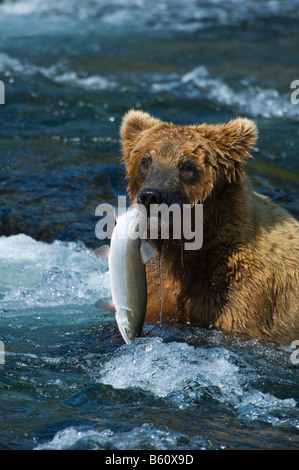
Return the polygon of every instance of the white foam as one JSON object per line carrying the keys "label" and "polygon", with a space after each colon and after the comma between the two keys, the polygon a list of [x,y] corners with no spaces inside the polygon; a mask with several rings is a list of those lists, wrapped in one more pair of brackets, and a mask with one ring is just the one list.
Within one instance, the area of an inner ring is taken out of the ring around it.
{"label": "white foam", "polygon": [[290,410],[296,408],[296,400],[292,398],[280,399],[269,393],[263,393],[257,390],[254,390],[246,394],[245,393],[241,402],[238,407],[238,414],[240,418],[246,418],[252,420],[261,419],[273,425],[277,425],[284,421],[284,419],[276,416],[277,413],[286,412],[288,415]]}
{"label": "white foam", "polygon": [[191,98],[210,100],[213,104],[225,106],[236,112],[241,112],[256,117],[260,116],[266,118],[285,118],[299,120],[299,107],[292,104],[290,100],[290,93],[280,95],[276,89],[264,89],[260,87],[244,84],[239,84],[240,90],[237,92],[220,79],[212,77],[205,66],[199,66],[189,72],[179,76],[173,76],[173,75],[162,77],[151,85],[152,92],[159,93],[166,91],[169,93],[184,95]]}
{"label": "white foam", "polygon": [[0,53],[0,71],[10,75],[13,74],[17,75],[19,74],[31,76],[40,73],[45,77],[57,83],[93,90],[103,90],[113,88],[117,85],[115,81],[106,79],[106,78],[99,75],[93,75],[89,76],[85,73],[82,77],[77,71],[69,70],[65,71],[63,63],[56,63],[49,67],[45,67],[30,63],[30,62],[20,60],[4,53]]}
{"label": "white foam", "polygon": [[55,82],[60,83],[67,84],[84,88],[92,90],[104,90],[110,88],[114,88],[117,82],[108,80],[98,75],[94,75],[85,77],[80,77],[76,72],[72,71],[56,75],[51,72],[51,69],[43,69],[42,73],[55,81]]}
{"label": "white foam", "polygon": [[93,303],[102,296],[110,297],[110,288],[108,267],[105,261],[97,257],[81,243],[55,241],[50,244],[39,242],[24,234],[7,237],[0,237],[0,265],[1,281],[0,292],[2,296],[0,303],[0,308],[16,308],[21,309],[34,306],[50,306],[74,304],[86,304]]}
{"label": "white foam", "polygon": [[80,449],[87,449],[91,450],[112,448],[120,450],[141,449],[169,450],[174,449],[206,449],[206,444],[203,438],[195,436],[191,438],[184,434],[163,428],[162,429],[146,423],[129,431],[119,432],[115,433],[109,429],[100,432],[92,429],[85,430],[73,427],[69,427],[57,432],[51,441],[36,446],[34,450],[57,450]]}
{"label": "white foam", "polygon": [[220,0],[208,0],[201,2],[194,0],[184,0],[184,9],[180,0],[161,0],[155,4],[155,8],[148,8],[148,0],[110,0],[108,9],[104,1],[88,0],[82,2],[75,0],[60,0],[60,2],[52,2],[48,0],[7,0],[0,4],[0,14],[8,16],[31,16],[36,18],[50,16],[79,19],[96,18],[99,24],[106,24],[110,26],[114,26],[131,28],[140,26],[144,29],[162,29],[166,27],[173,31],[193,31],[210,26],[238,24],[243,21],[253,21],[257,19],[265,19],[269,20],[280,15],[289,16],[296,15],[299,4],[298,0],[286,0],[282,2],[278,0],[263,1],[259,0],[249,0],[242,2],[235,0],[228,0],[224,2]]}
{"label": "white foam", "polygon": [[35,0],[25,1],[27,0],[20,1],[8,0],[3,2],[1,6],[1,12],[2,14],[19,15],[27,15],[34,14],[34,13],[43,9],[43,4],[45,4],[46,3],[42,0]]}
{"label": "white foam", "polygon": [[210,386],[217,387],[222,394],[233,393],[238,395],[242,393],[238,379],[237,368],[229,360],[229,352],[223,349],[208,350],[195,348],[185,343],[164,343],[161,338],[141,338],[128,348],[121,348],[116,354],[105,366],[101,374],[101,382],[112,385],[116,388],[123,388],[136,387],[151,392],[160,397],[174,397],[174,392],[181,392],[189,387],[193,389],[197,388],[197,394],[201,393],[203,389]]}
{"label": "white foam", "polygon": [[165,398],[175,406],[183,409],[196,406],[202,396],[207,393],[213,399],[234,409],[236,414],[249,420],[260,419],[274,424],[280,424],[281,420],[279,413],[292,410],[296,407],[296,401],[292,399],[280,399],[269,393],[263,393],[250,384],[256,379],[256,375],[243,359],[235,353],[222,347],[196,348],[185,343],[164,343],[161,338],[139,338],[129,346],[122,347],[110,358],[101,371],[99,380],[103,383],[111,385],[115,388],[138,388],[152,393],[156,396]]}
{"label": "white foam", "polygon": [[236,92],[233,90],[221,80],[212,78],[205,67],[201,66],[182,76],[181,80],[183,84],[192,83],[200,92],[204,92],[205,97],[218,104],[225,105],[247,113],[254,117],[259,116],[269,118],[278,117],[299,118],[299,110],[290,102],[290,94],[280,95],[275,89],[263,89],[259,87],[245,86],[243,90]]}

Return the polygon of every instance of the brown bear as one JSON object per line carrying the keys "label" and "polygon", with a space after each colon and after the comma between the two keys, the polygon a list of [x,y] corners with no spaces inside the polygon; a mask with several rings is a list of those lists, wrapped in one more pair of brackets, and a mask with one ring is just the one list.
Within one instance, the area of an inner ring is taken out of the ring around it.
{"label": "brown bear", "polygon": [[159,252],[161,272],[152,265],[147,265],[148,304],[145,320],[149,323],[158,321],[212,328],[243,336],[250,339],[254,338],[287,344],[299,338],[298,260],[299,224],[288,212],[252,190],[250,182],[244,173],[242,166],[257,138],[257,127],[250,119],[238,118],[225,124],[177,125],[159,120],[142,111],[131,110],[124,116],[121,127],[121,141],[129,194],[132,201],[144,204],[147,208],[153,203],[203,204],[203,245],[197,251],[183,249],[181,240],[151,240]]}

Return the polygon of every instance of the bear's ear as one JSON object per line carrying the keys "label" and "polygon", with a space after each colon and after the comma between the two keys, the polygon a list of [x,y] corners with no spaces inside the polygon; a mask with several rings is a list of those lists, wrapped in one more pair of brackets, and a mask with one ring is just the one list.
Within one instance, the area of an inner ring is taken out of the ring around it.
{"label": "bear's ear", "polygon": [[202,135],[211,141],[217,148],[220,155],[230,161],[242,163],[246,157],[250,157],[249,149],[253,148],[258,135],[257,125],[252,121],[246,118],[238,118],[233,120],[232,120],[225,124],[214,125],[202,124],[198,129]]}
{"label": "bear's ear", "polygon": [[132,109],[133,110],[128,111],[123,118],[121,125],[120,132],[123,154],[125,158],[129,155],[133,148],[136,140],[142,131],[146,130],[157,124],[161,122],[159,119],[154,118],[145,112]]}

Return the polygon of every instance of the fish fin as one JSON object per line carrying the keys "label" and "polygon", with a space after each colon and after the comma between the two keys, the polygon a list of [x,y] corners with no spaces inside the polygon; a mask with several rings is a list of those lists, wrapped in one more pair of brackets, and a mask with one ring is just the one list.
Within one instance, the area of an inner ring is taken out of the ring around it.
{"label": "fish fin", "polygon": [[105,298],[101,298],[103,299],[99,299],[95,304],[95,307],[101,310],[105,311],[114,312],[116,311],[115,307],[112,302],[109,299]]}
{"label": "fish fin", "polygon": [[144,240],[142,240],[141,243],[140,251],[141,255],[141,258],[144,264],[145,264],[155,255],[156,251],[156,249],[152,247],[149,243]]}
{"label": "fish fin", "polygon": [[95,255],[103,258],[108,259],[109,255],[110,249],[109,245],[102,245],[94,251]]}

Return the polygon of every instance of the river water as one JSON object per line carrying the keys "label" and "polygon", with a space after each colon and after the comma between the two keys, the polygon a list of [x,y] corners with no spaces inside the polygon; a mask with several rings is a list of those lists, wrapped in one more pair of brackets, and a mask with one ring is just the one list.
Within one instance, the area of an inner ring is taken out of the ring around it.
{"label": "river water", "polygon": [[246,168],[259,192],[268,195],[299,218],[298,185],[299,106],[291,102],[291,81],[299,79],[298,58],[299,0],[227,0],[163,0],[152,3],[141,0],[61,0],[57,2],[42,0],[4,1],[0,5],[0,78],[5,86],[5,104],[0,106],[1,145],[0,150],[0,338],[5,351],[0,354],[0,400],[0,449],[299,449],[299,416],[298,367],[291,348],[228,337],[222,333],[193,328],[145,325],[144,334],[129,346],[125,345],[117,329],[113,315],[97,310],[93,305],[100,297],[110,297],[108,266],[106,262],[95,257],[92,250],[100,244],[95,235],[95,207],[102,202],[115,204],[117,196],[125,194],[124,169],[120,162],[119,127],[122,115],[131,107],[141,108],[160,118],[178,123],[221,122],[240,115],[255,119],[261,135]]}

